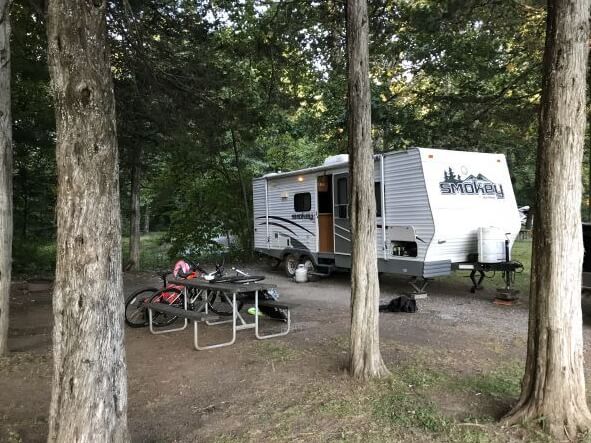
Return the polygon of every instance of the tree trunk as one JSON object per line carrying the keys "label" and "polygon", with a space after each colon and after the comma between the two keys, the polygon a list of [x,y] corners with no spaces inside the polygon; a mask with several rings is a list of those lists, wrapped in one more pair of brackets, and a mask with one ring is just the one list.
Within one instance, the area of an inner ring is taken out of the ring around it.
{"label": "tree trunk", "polygon": [[23,166],[22,170],[23,182],[23,208],[22,231],[22,236],[23,240],[26,240],[28,235],[28,230],[29,208],[29,192],[28,175],[27,168]]}
{"label": "tree trunk", "polygon": [[144,233],[148,234],[150,231],[150,208],[149,204],[146,204],[144,212]]}
{"label": "tree trunk", "polygon": [[247,224],[246,238],[248,239],[246,243],[249,250],[250,251],[251,239],[254,238],[253,233],[253,224],[251,223],[250,206],[248,202],[248,197],[245,184],[244,183],[242,171],[237,144],[234,131],[235,130],[231,129],[231,135],[236,167],[237,168],[238,178],[240,185],[241,193],[243,198],[243,202],[245,214],[245,220]]}
{"label": "tree trunk", "polygon": [[350,200],[352,240],[351,299],[352,310],[351,329],[350,374],[357,378],[367,378],[386,375],[388,371],[382,360],[379,345],[379,298],[380,294],[377,265],[376,236],[374,182],[374,164],[371,137],[371,118],[368,61],[368,20],[366,0],[348,0],[347,5],[348,79],[348,144],[350,157],[351,196]]}
{"label": "tree trunk", "polygon": [[0,356],[8,352],[8,334],[12,247],[13,225],[12,171],[13,154],[12,145],[11,87],[10,52],[10,33],[11,33],[9,12],[10,0],[0,0]]}
{"label": "tree trunk", "polygon": [[142,149],[140,146],[133,155],[131,175],[131,212],[130,221],[129,250],[129,262],[126,267],[127,270],[139,270],[140,264],[140,222],[141,220],[140,203],[141,161]]}
{"label": "tree trunk", "polygon": [[531,205],[530,203],[530,208],[527,215],[526,219],[525,228],[530,230],[533,228],[534,216],[534,206],[533,201]]}
{"label": "tree trunk", "polygon": [[70,442],[120,442],[129,440],[127,425],[127,385],[124,346],[121,258],[121,236],[115,106],[106,31],[106,0],[49,0],[47,20],[48,38],[48,61],[55,107],[57,140],[56,153],[58,182],[57,201],[57,258],[53,308],[54,313],[53,346],[54,368],[49,423],[49,441]]}
{"label": "tree trunk", "polygon": [[577,432],[591,429],[591,415],[586,403],[583,364],[583,349],[581,299],[581,274],[583,251],[581,223],[582,169],[585,130],[587,45],[589,34],[589,0],[549,0],[542,98],[541,102],[536,181],[538,196],[535,209],[528,345],[527,359],[520,400],[506,418],[509,423],[536,420],[554,437],[573,439]]}

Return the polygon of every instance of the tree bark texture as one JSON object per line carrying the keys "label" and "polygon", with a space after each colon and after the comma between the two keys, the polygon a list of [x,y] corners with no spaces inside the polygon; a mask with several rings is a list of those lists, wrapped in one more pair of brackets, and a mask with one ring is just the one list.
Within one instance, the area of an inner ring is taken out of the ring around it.
{"label": "tree bark texture", "polygon": [[49,424],[49,442],[120,442],[129,440],[127,425],[127,385],[124,346],[121,255],[121,240],[118,159],[114,97],[106,35],[106,0],[49,0],[47,21],[48,35],[48,61],[55,106],[57,138],[56,155],[58,179],[57,208],[57,253],[56,276],[53,304],[54,317],[53,340],[54,369]]}
{"label": "tree bark texture", "polygon": [[366,0],[348,0],[347,5],[348,81],[348,145],[350,157],[351,195],[349,200],[351,208],[352,252],[351,287],[351,329],[350,372],[353,377],[365,379],[388,374],[388,370],[382,360],[379,345],[379,297],[380,293],[377,264],[376,238],[374,182],[374,164],[371,140],[371,119],[368,57],[368,20]]}
{"label": "tree bark texture", "polygon": [[12,168],[13,158],[12,135],[11,96],[10,40],[11,31],[9,11],[10,5],[10,0],[0,0],[0,355],[7,353],[8,349],[9,302],[10,294],[12,249],[13,227],[13,205]]}
{"label": "tree bark texture", "polygon": [[139,270],[140,266],[140,224],[141,218],[140,205],[141,161],[142,149],[140,148],[136,150],[136,151],[132,160],[131,179],[131,205],[130,224],[129,255],[129,264],[125,267],[129,270]]}
{"label": "tree bark texture", "polygon": [[538,420],[547,432],[558,438],[574,438],[577,432],[590,429],[591,419],[585,396],[581,302],[581,273],[583,253],[581,222],[582,172],[586,111],[586,76],[589,30],[589,0],[549,0],[542,97],[541,101],[536,179],[538,198],[535,209],[527,360],[520,399],[507,418],[509,423]]}

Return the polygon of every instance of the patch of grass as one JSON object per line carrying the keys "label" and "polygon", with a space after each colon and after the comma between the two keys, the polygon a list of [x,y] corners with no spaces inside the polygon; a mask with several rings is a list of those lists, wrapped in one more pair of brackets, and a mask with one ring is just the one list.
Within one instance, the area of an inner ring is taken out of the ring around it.
{"label": "patch of grass", "polygon": [[320,413],[326,415],[337,418],[346,418],[356,414],[356,406],[352,401],[348,401],[341,399],[330,399],[320,405],[319,410]]}
{"label": "patch of grass", "polygon": [[410,387],[416,388],[418,387],[426,389],[426,388],[435,387],[447,381],[450,377],[444,372],[434,370],[419,363],[415,364],[411,364],[393,369],[394,372],[397,379]]}
{"label": "patch of grass", "polygon": [[371,400],[373,413],[376,418],[399,427],[411,427],[434,433],[441,433],[448,425],[448,420],[439,413],[434,403],[423,394],[434,386],[437,382],[443,379],[443,375],[417,365],[394,369],[391,377],[374,387],[376,396]]}
{"label": "patch of grass", "polygon": [[292,348],[284,344],[276,342],[269,342],[264,341],[256,343],[256,355],[260,356],[260,358],[266,361],[279,362],[283,362],[293,360],[299,356],[299,352]]}
{"label": "patch of grass", "polygon": [[451,386],[459,390],[485,394],[491,397],[502,398],[518,396],[522,367],[516,364],[505,365],[497,370],[478,375],[461,376],[434,369],[418,362],[400,367],[392,368],[392,376],[385,380],[374,383],[372,388],[373,394],[370,400],[370,405],[374,418],[383,423],[402,430],[411,428],[431,435],[435,438],[445,441],[463,443],[484,443],[496,440],[490,426],[491,417],[467,417],[460,422],[455,418],[448,416],[441,411],[436,401],[437,393],[442,391],[449,392]]}
{"label": "patch of grass", "polygon": [[411,427],[435,433],[442,433],[445,428],[449,426],[449,420],[442,416],[432,402],[426,399],[420,397],[415,393],[399,386],[387,391],[373,401],[373,412],[376,418],[377,418],[399,427]]}
{"label": "patch of grass", "polygon": [[493,371],[477,375],[471,375],[455,379],[453,385],[459,389],[487,395],[496,398],[500,398],[517,397],[520,392],[520,385],[523,374],[523,365],[515,363],[509,365],[503,366]]}
{"label": "patch of grass", "polygon": [[478,428],[482,425],[477,420],[472,423],[459,423],[453,418],[447,416],[440,411],[436,403],[420,392],[409,386],[404,386],[399,381],[391,382],[390,389],[380,395],[372,401],[373,414],[376,419],[402,430],[412,428],[425,432],[442,441],[462,443],[487,443],[493,440],[485,426]]}

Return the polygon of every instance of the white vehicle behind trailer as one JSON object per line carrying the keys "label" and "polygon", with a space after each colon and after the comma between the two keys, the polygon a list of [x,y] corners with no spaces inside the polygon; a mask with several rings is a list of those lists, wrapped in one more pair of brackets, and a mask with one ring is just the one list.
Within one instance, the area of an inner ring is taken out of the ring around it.
{"label": "white vehicle behind trailer", "polygon": [[[379,271],[424,279],[446,275],[461,264],[478,262],[478,228],[496,227],[504,233],[511,247],[520,230],[521,223],[505,157],[501,154],[494,154],[419,148],[376,155],[374,173],[376,204],[376,246]],[[351,234],[349,216],[349,171],[346,155],[329,159],[321,166],[291,172],[270,174],[253,180],[253,198],[255,229],[255,250],[284,261],[287,273],[293,275],[298,263],[305,262],[327,272],[335,268],[351,268]]]}

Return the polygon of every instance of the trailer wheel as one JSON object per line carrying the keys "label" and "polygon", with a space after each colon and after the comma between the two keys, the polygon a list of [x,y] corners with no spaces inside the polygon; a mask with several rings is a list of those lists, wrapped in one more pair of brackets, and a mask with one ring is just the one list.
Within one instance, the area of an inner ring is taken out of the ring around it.
{"label": "trailer wheel", "polygon": [[298,259],[293,254],[290,254],[286,255],[283,261],[283,265],[286,275],[291,278],[295,276],[295,274],[297,267],[299,263]]}

